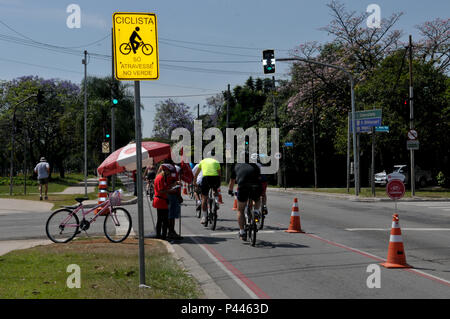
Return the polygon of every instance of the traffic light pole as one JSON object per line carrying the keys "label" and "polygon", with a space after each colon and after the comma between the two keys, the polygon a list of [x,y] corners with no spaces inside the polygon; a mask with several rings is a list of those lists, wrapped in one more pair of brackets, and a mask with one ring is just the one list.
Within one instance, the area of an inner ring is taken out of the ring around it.
{"label": "traffic light pole", "polygon": [[[412,37],[410,34],[409,39],[409,78],[410,86],[409,90],[410,110],[410,129],[414,129],[414,123],[413,100],[413,86],[412,63],[413,58],[412,53]],[[410,174],[411,196],[415,196],[415,170],[414,151],[412,148],[410,151],[411,168],[410,166]]]}
{"label": "traffic light pole", "polygon": [[[351,72],[339,66],[329,64],[301,58],[284,58],[280,59],[277,59],[277,61],[298,61],[302,62],[315,64],[323,66],[329,67],[340,70],[347,74],[350,80],[351,92],[351,98],[352,120],[352,128],[356,128],[355,111],[354,85],[354,80],[353,76]],[[355,173],[355,195],[358,196],[359,194],[359,162],[357,154],[356,139],[356,129],[353,130],[353,143],[354,161],[355,165],[354,169]]]}

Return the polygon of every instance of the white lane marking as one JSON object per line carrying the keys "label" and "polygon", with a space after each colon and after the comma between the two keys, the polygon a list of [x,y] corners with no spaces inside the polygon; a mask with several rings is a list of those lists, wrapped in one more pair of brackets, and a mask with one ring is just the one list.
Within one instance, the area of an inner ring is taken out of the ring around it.
{"label": "white lane marking", "polygon": [[[210,234],[210,236],[223,236],[230,235],[237,236],[238,232],[239,231],[234,231],[236,232],[215,232]],[[258,230],[258,233],[275,233],[275,231],[273,230]]]}
{"label": "white lane marking", "polygon": [[193,237],[190,238],[201,248],[219,267],[228,274],[230,278],[236,282],[252,299],[258,299],[258,296],[250,289],[236,276],[222,263],[206,248],[205,249],[204,244],[203,244]]}
{"label": "white lane marking", "polygon": [[[401,228],[402,230],[415,231],[450,231],[450,228]],[[351,231],[387,231],[391,229],[383,228],[347,228],[344,230]]]}

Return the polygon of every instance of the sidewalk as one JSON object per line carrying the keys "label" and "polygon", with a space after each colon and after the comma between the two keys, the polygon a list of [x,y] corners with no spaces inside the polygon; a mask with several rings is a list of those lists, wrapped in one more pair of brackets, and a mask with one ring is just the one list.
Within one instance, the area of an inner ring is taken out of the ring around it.
{"label": "sidewalk", "polygon": [[18,199],[0,198],[0,215],[5,212],[17,211],[26,212],[49,212],[53,206],[53,204],[48,202],[43,201],[39,201],[23,200]]}
{"label": "sidewalk", "polygon": [[[315,191],[310,191],[300,190],[297,188],[276,188],[268,187],[267,190],[275,192],[291,193],[308,195],[324,197],[329,198],[335,198],[344,199],[352,201],[363,202],[390,202],[393,200],[387,197],[385,198],[375,197],[367,197],[357,196],[350,194],[334,193],[330,193]],[[414,198],[408,197],[404,197],[397,201],[402,202],[410,202],[433,201],[450,201],[450,198],[441,198],[421,197],[415,196]]]}
{"label": "sidewalk", "polygon": [[29,240],[24,240],[4,241],[0,241],[0,256],[1,256],[11,251],[25,249],[41,245],[47,245],[53,243],[53,242],[47,239],[31,239]]}

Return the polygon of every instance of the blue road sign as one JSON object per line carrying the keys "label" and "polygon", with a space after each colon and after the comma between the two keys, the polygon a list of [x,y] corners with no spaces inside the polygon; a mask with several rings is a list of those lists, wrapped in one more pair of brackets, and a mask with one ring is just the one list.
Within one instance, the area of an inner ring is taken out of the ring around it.
{"label": "blue road sign", "polygon": [[285,142],[285,146],[288,147],[293,147],[293,142]]}
{"label": "blue road sign", "polygon": [[389,126],[376,126],[375,129],[376,132],[389,132]]}

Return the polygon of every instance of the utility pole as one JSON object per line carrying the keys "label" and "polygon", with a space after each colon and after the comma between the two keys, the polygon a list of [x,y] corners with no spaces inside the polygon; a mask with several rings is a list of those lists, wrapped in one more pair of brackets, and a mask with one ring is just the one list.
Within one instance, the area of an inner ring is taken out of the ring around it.
{"label": "utility pole", "polygon": [[314,81],[312,78],[311,82],[312,88],[312,98],[313,118],[312,122],[313,134],[313,152],[314,172],[314,188],[317,188],[317,171],[316,152],[316,145],[315,122],[315,112],[314,93]]}
{"label": "utility pole", "polygon": [[16,109],[14,108],[13,118],[12,123],[11,145],[10,167],[10,196],[12,196],[13,190],[13,167],[14,155],[15,137],[15,133],[16,129],[15,125],[16,115]]}
{"label": "utility pole", "polygon": [[[272,101],[274,110],[275,128],[278,128],[278,116],[277,105],[275,99],[275,88],[276,90],[275,83],[275,78],[276,77],[272,76]],[[277,185],[280,187],[282,184],[282,173],[280,168],[277,173]],[[283,161],[285,160],[283,155]],[[281,166],[282,165],[278,166],[281,167]]]}
{"label": "utility pole", "polygon": [[28,130],[25,130],[26,137],[24,137],[24,195],[26,195],[26,187],[27,169],[27,163],[26,165],[27,158],[26,153],[27,155],[27,148],[28,134]]}
{"label": "utility pole", "polygon": [[[115,85],[114,70],[114,47],[113,32],[113,28],[111,33],[112,57],[112,63],[111,84],[111,115],[111,155],[115,150],[115,105],[113,102],[113,98],[115,98],[113,92],[113,86]],[[114,174],[111,181],[112,183],[112,189],[114,192],[115,188],[116,180],[116,175]]]}
{"label": "utility pole", "polygon": [[348,114],[348,118],[347,137],[347,193],[349,193],[350,187],[350,122],[350,111]]}
{"label": "utility pole", "polygon": [[[374,179],[375,173],[375,128],[373,125],[371,129],[372,131],[372,156],[371,161],[372,159],[371,170],[371,185],[372,193],[373,197],[376,197],[375,188],[375,183]],[[375,110],[375,105],[374,108]]]}
{"label": "utility pole", "polygon": [[84,50],[84,59],[82,60],[82,64],[84,64],[84,177],[85,193],[85,197],[87,197],[87,52],[88,51]]}
{"label": "utility pole", "polygon": [[[226,130],[229,126],[229,107],[231,99],[230,96],[230,84],[228,84],[227,89],[227,98],[226,117],[226,123],[225,136],[226,134]],[[226,148],[225,153],[225,181],[226,183],[229,179],[228,170],[228,162],[227,151],[228,151]]]}
{"label": "utility pole", "polygon": [[[413,36],[409,35],[409,78],[410,86],[409,90],[410,112],[410,129],[414,129],[414,122],[413,101],[414,97],[413,92],[413,81],[412,64],[413,60],[412,47],[412,37]],[[414,150],[410,148],[410,157],[411,161],[410,170],[411,174],[410,178],[411,188],[411,195],[415,197],[415,171]]]}

